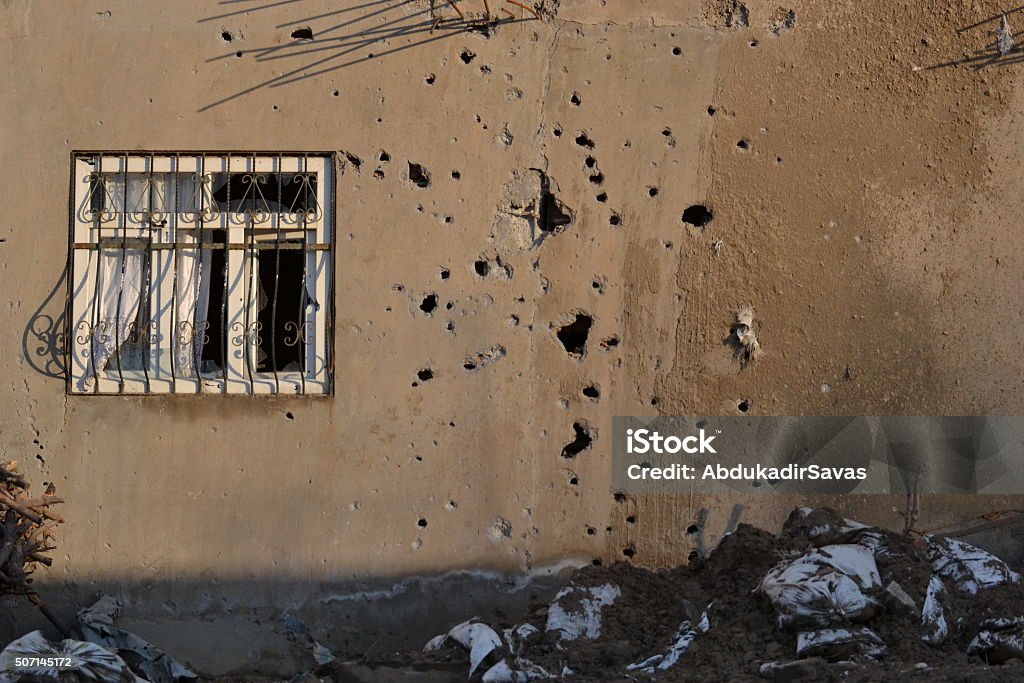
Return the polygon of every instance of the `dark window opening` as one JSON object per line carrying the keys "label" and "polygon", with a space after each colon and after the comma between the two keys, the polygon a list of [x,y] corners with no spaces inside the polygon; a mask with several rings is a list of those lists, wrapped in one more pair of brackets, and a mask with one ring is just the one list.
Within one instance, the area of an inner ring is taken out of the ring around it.
{"label": "dark window opening", "polygon": [[212,196],[218,210],[228,212],[265,211],[273,213],[288,212],[308,212],[316,209],[317,178],[314,174],[233,172],[231,173],[217,173],[213,175]]}
{"label": "dark window opening", "polygon": [[301,250],[261,249],[258,258],[259,283],[261,287],[258,318],[259,332],[256,370],[260,372],[305,371],[304,313],[307,301],[304,267],[305,256]]}
{"label": "dark window opening", "polygon": [[[204,335],[201,340],[206,342],[202,346],[200,367],[203,372],[222,372],[225,367],[225,355],[227,351],[227,337],[225,324],[226,283],[227,255],[224,249],[211,249],[211,260],[209,273],[210,283],[206,321],[209,327],[195,331],[199,335]],[[225,230],[212,230],[203,236],[213,242],[224,242],[226,234]]]}

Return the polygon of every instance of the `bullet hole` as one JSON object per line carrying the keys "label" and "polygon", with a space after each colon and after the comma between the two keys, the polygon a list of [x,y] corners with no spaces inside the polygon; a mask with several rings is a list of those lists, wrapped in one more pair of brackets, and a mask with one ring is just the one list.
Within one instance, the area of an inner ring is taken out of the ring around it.
{"label": "bullet hole", "polygon": [[617,227],[621,225],[622,221],[621,215],[615,212],[611,212],[609,219],[609,224],[614,227]]}
{"label": "bullet hole", "polygon": [[751,407],[751,403],[750,399],[745,398],[740,400],[737,404],[737,409],[742,413],[747,413]]}
{"label": "bullet hole", "polygon": [[449,333],[455,334],[455,326],[453,321],[447,321],[445,327],[446,331],[451,332]]}
{"label": "bullet hole", "polygon": [[637,519],[635,515],[628,515],[625,519],[626,523],[631,524],[635,524]]}
{"label": "bullet hole", "polygon": [[649,187],[648,188],[648,193],[651,198],[655,198],[659,193],[659,189],[657,187],[651,186]]}
{"label": "bullet hole", "polygon": [[634,544],[630,544],[630,545],[623,549],[622,552],[623,555],[628,558],[633,558],[636,553],[636,549]]}
{"label": "bullet hole", "polygon": [[242,58],[243,54],[241,50],[235,52],[236,59],[237,58]]}
{"label": "bullet hole", "polygon": [[374,179],[375,179],[379,180],[384,179],[385,175],[382,169],[379,168],[374,171],[373,175]]}
{"label": "bullet hole", "polygon": [[572,211],[563,204],[551,191],[551,181],[545,173],[540,174],[541,193],[538,222],[539,229],[545,234],[560,234],[564,228],[572,223],[573,219]]}
{"label": "bullet hole", "polygon": [[458,506],[456,500],[449,500],[447,504],[445,505],[445,509],[449,511],[453,511],[457,510]]}
{"label": "bullet hole", "polygon": [[599,171],[591,175],[589,179],[592,184],[599,185],[603,184],[604,180],[604,175]]}
{"label": "bullet hole", "polygon": [[604,294],[605,290],[606,282],[606,278],[595,277],[592,282],[592,288],[600,294]]}
{"label": "bullet hole", "polygon": [[433,314],[436,310],[438,306],[438,295],[432,293],[425,296],[422,300],[419,306],[420,310],[429,315]]}
{"label": "bullet hole", "polygon": [[697,534],[700,530],[700,526],[697,524],[691,524],[686,530],[686,534]]}
{"label": "bullet hole", "polygon": [[572,459],[590,447],[593,442],[593,438],[591,428],[585,420],[580,420],[573,423],[574,439],[563,447],[561,454],[562,458]]}
{"label": "bullet hole", "polygon": [[[618,504],[624,504],[627,500],[627,496],[623,493],[617,492],[613,494],[613,500]],[[611,532],[611,527],[607,527],[607,531]]]}
{"label": "bullet hole", "polygon": [[665,137],[667,138],[672,136],[672,132],[671,129],[666,127],[662,130],[661,134]]}
{"label": "bullet hole", "polygon": [[745,139],[742,139],[737,142],[736,146],[741,150],[745,151],[749,149],[750,145],[749,141]]}
{"label": "bullet hole", "polygon": [[584,132],[580,132],[575,139],[576,144],[587,149],[594,149],[595,145],[594,141]]}
{"label": "bullet hole", "polygon": [[582,393],[585,397],[596,400],[600,398],[600,392],[599,388],[595,385],[589,385],[582,390]]}
{"label": "bullet hole", "polygon": [[568,354],[581,359],[585,353],[587,340],[593,324],[593,317],[581,312],[577,312],[572,322],[557,328],[556,335]]}
{"label": "bullet hole", "polygon": [[312,29],[308,26],[298,28],[291,32],[291,38],[296,41],[301,42],[309,42],[314,40],[314,34]]}
{"label": "bullet hole", "polygon": [[340,95],[340,91],[337,89],[335,89],[332,94],[333,94],[334,97],[338,97]]}
{"label": "bullet hole", "polygon": [[518,315],[513,314],[507,319],[507,323],[509,327],[518,327],[520,323],[520,319]]}
{"label": "bullet hole", "polygon": [[345,152],[345,156],[348,162],[358,171],[362,164],[362,160],[357,156],[349,152]]}
{"label": "bullet hole", "polygon": [[556,127],[553,127],[552,133],[556,138],[561,136],[563,132],[562,128],[558,126],[554,126]]}
{"label": "bullet hole", "polygon": [[226,43],[231,43],[234,39],[234,35],[226,30],[221,31],[221,39]]}
{"label": "bullet hole", "polygon": [[468,49],[464,49],[460,54],[460,58],[464,64],[469,64],[475,59],[476,55],[475,53]]}
{"label": "bullet hole", "polygon": [[692,550],[689,554],[687,558],[688,562],[692,563],[700,559],[700,553],[696,550]]}
{"label": "bullet hole", "polygon": [[603,192],[601,192],[596,196],[596,200],[601,203],[605,203],[607,201],[608,197],[607,193]]}
{"label": "bullet hole", "polygon": [[596,164],[596,160],[593,156],[588,156],[585,161],[585,164],[587,168],[594,168]]}
{"label": "bullet hole", "polygon": [[650,405],[654,407],[658,406],[660,403],[660,399],[657,397],[652,397],[650,400]]}
{"label": "bullet hole", "polygon": [[597,532],[595,528],[591,526],[587,526],[586,529],[586,534],[590,536],[594,536]]}
{"label": "bullet hole", "polygon": [[670,250],[674,248],[674,243],[670,241],[667,241],[663,243],[663,245],[666,250]]}
{"label": "bullet hole", "polygon": [[425,518],[421,517],[420,517],[417,522],[417,526],[421,528],[425,528],[428,526],[428,522]]}
{"label": "bullet hole", "polygon": [[602,340],[599,344],[602,349],[606,351],[616,347],[619,345],[620,341],[618,337],[613,335]]}
{"label": "bullet hole", "polygon": [[383,163],[387,163],[391,161],[391,157],[386,151],[382,150],[379,155],[379,161]]}
{"label": "bullet hole", "polygon": [[405,291],[405,289],[404,285],[398,283],[394,285],[393,284],[392,290],[397,293],[401,293]]}
{"label": "bullet hole", "polygon": [[672,50],[672,54],[675,56],[680,56],[682,55],[682,51],[680,47],[673,47]]}
{"label": "bullet hole", "polygon": [[430,183],[430,175],[426,168],[419,164],[410,161],[408,164],[408,173],[409,181],[419,188],[423,189],[429,187]]}
{"label": "bullet hole", "polygon": [[461,175],[460,171],[456,170],[452,170],[451,173],[451,178],[456,181],[458,181],[461,179]]}
{"label": "bullet hole", "polygon": [[294,416],[292,412],[286,412],[285,415],[286,419],[290,420],[294,420]]}
{"label": "bullet hole", "polygon": [[464,369],[469,372],[474,372],[498,361],[505,357],[506,353],[506,348],[500,345],[495,345],[489,349],[470,356],[466,356],[463,363]]}
{"label": "bullet hole", "polygon": [[277,106],[276,104],[272,106],[272,108],[274,111],[278,111],[279,109],[278,104]]}
{"label": "bullet hole", "polygon": [[783,160],[783,159],[781,156],[776,158],[776,163],[778,164],[782,164]]}
{"label": "bullet hole", "polygon": [[450,301],[448,302],[447,302],[445,306],[446,310],[452,310],[454,307],[454,303]]}
{"label": "bullet hole", "polygon": [[759,43],[756,39],[750,42],[749,45],[752,49],[758,47]]}
{"label": "bullet hole", "polygon": [[450,270],[446,268],[441,268],[439,274],[440,278],[443,280],[448,280],[450,277]]}
{"label": "bullet hole", "polygon": [[709,105],[706,110],[708,115],[710,116],[714,116],[715,115],[717,111],[715,107]]}
{"label": "bullet hole", "polygon": [[434,374],[431,368],[427,367],[417,371],[417,375],[418,379],[422,382],[426,382],[431,380],[434,378]]}
{"label": "bullet hole", "polygon": [[473,269],[477,276],[482,278],[511,279],[514,272],[512,266],[503,262],[500,256],[497,256],[493,259],[489,259],[485,256],[482,256],[473,262]]}
{"label": "bullet hole", "polygon": [[704,205],[697,204],[690,206],[683,211],[681,218],[683,222],[698,228],[703,228],[709,224],[713,218],[713,213]]}
{"label": "bullet hole", "polygon": [[577,107],[581,105],[581,95],[577,92],[573,92],[570,98],[570,103]]}
{"label": "bullet hole", "polygon": [[569,485],[574,486],[578,486],[579,482],[579,479],[577,475],[572,475],[569,480]]}
{"label": "bullet hole", "polygon": [[431,73],[426,76],[424,80],[427,85],[431,86],[435,83],[436,79],[436,74]]}

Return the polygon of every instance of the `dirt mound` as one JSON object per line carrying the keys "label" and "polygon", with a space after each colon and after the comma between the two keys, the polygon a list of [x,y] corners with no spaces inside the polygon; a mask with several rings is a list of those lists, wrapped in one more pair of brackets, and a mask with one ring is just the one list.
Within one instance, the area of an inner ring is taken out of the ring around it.
{"label": "dirt mound", "polygon": [[[778,536],[745,524],[726,537],[708,557],[671,569],[652,571],[625,563],[580,568],[550,605],[536,605],[525,623],[516,625],[463,624],[435,640],[432,652],[400,654],[395,660],[419,667],[466,662],[465,673],[470,669],[470,651],[476,668],[470,680],[525,680],[560,679],[579,681],[648,680],[666,681],[747,680],[789,680],[900,681],[909,675],[922,680],[1021,680],[1024,668],[1013,647],[981,651],[972,642],[990,619],[1024,617],[1024,581],[1004,563],[983,551],[951,539],[905,536],[845,520],[832,510],[796,510]],[[791,581],[783,586],[798,602],[823,587],[835,603],[819,614],[828,624],[789,626],[761,585],[768,575],[812,562],[807,585]],[[862,598],[870,608],[854,615],[838,587],[851,558],[867,558]],[[839,646],[824,647],[824,656],[797,656],[798,641],[838,638]],[[883,643],[881,655],[850,638],[851,632],[875,645]],[[815,561],[836,563],[814,572]],[[1010,660],[1002,666],[990,665],[985,659]]]}

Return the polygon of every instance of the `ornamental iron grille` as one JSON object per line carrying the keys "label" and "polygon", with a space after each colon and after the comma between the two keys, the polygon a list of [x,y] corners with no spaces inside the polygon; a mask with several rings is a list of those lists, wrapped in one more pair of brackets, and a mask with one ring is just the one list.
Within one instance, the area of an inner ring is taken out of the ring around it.
{"label": "ornamental iron grille", "polygon": [[331,394],[333,378],[334,156],[321,153],[75,153],[72,158],[68,323],[68,392],[74,394]]}

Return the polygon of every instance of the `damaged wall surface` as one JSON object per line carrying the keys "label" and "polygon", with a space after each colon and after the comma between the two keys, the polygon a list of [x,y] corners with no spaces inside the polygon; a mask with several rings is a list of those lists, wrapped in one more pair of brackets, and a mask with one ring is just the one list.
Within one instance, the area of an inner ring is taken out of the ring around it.
{"label": "damaged wall surface", "polygon": [[[1017,226],[1024,95],[1016,68],[971,69],[957,63],[991,41],[982,28],[957,32],[999,11],[994,2],[937,12],[875,0],[853,4],[643,0],[628,3],[545,0],[540,17],[508,3],[497,24],[475,21],[483,6],[464,0],[467,24],[439,0],[250,2],[6,0],[0,4],[0,52],[8,65],[8,90],[0,105],[6,147],[0,229],[0,393],[0,458],[18,459],[35,482],[54,482],[65,501],[58,558],[41,584],[69,604],[97,591],[116,592],[153,628],[174,619],[273,620],[276,607],[302,610],[319,640],[344,653],[438,632],[408,585],[434,581],[459,598],[440,622],[462,617],[497,594],[521,603],[560,567],[624,559],[655,567],[705,553],[741,520],[775,529],[795,504],[830,505],[869,524],[900,526],[896,500],[713,496],[627,498],[610,492],[610,433],[613,414],[1013,414],[1024,398],[1024,248]],[[82,150],[333,150],[337,152],[334,397],[66,396],[63,371],[70,154]],[[952,523],[1021,501],[948,496],[923,503],[922,526]],[[763,356],[744,366],[726,343],[737,307],[753,305]],[[398,634],[395,624],[412,614],[422,623]]]}

